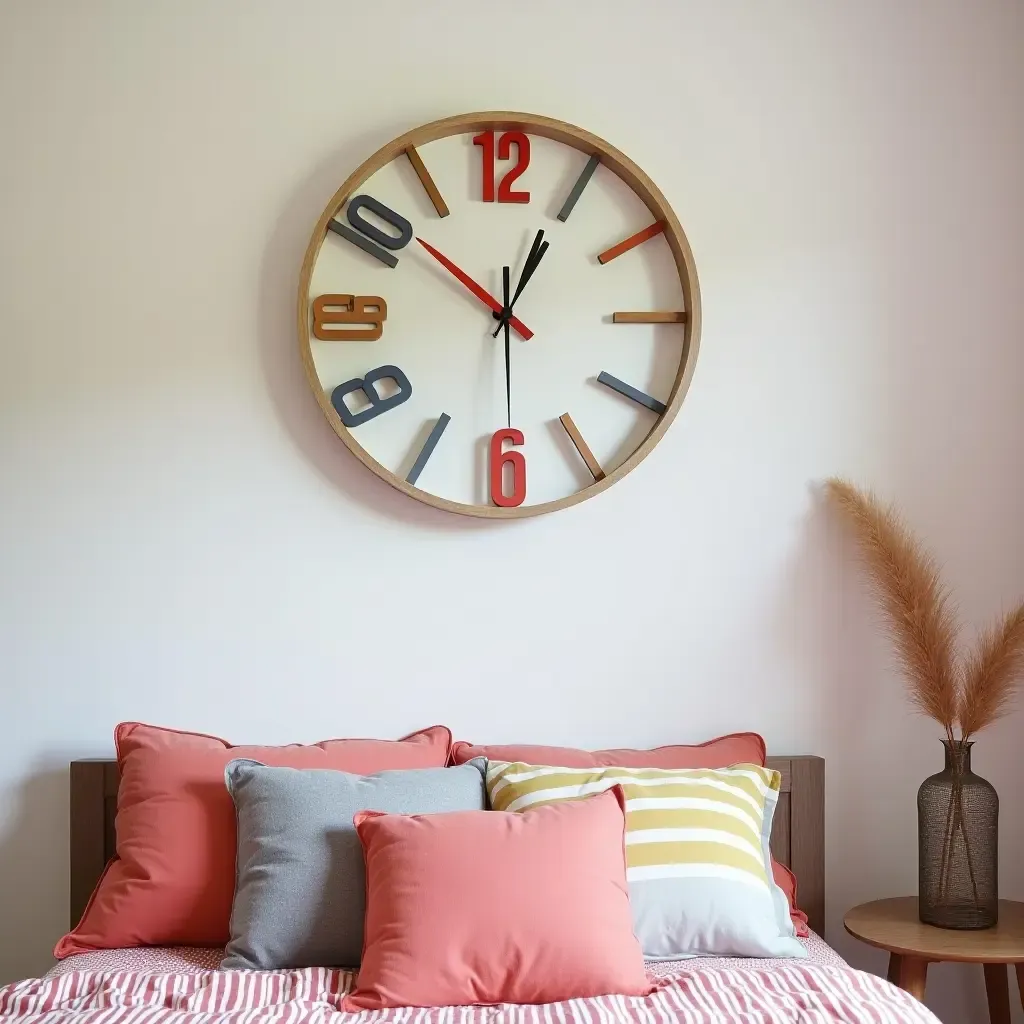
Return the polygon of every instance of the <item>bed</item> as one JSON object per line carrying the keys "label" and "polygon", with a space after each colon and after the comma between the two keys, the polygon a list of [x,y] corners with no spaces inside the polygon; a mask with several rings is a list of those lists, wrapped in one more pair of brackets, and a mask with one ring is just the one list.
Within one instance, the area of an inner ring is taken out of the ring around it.
{"label": "bed", "polygon": [[[107,950],[68,957],[45,976],[0,989],[0,1016],[31,1024],[236,1024],[314,1024],[444,1024],[480,1024],[503,1021],[513,1024],[703,1024],[730,1021],[764,1024],[824,1024],[878,1022],[935,1024],[936,1018],[917,1002],[882,979],[852,969],[820,938],[824,922],[824,761],[816,756],[769,758],[769,765],[782,774],[782,791],[771,835],[772,854],[799,877],[799,903],[809,919],[808,959],[763,961],[731,958],[705,958],[647,965],[658,988],[648,997],[609,996],[541,1006],[512,1006],[343,1012],[340,1003],[354,982],[351,972],[321,968],[268,972],[220,972],[220,950],[185,948]],[[114,823],[120,774],[114,760],[82,760],[71,763],[71,921],[78,919],[114,847]]]}

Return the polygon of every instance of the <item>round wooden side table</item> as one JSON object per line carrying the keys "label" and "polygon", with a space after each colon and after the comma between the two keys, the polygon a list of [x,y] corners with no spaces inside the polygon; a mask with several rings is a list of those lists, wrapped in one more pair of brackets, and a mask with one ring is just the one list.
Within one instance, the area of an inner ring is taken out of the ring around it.
{"label": "round wooden side table", "polygon": [[990,929],[969,931],[943,929],[921,923],[918,916],[918,899],[907,897],[881,900],[860,905],[847,912],[844,919],[845,928],[854,937],[890,953],[888,980],[920,1000],[924,997],[928,964],[932,962],[957,962],[983,964],[991,1024],[1010,1024],[1010,1013],[1007,970],[1010,963],[1015,966],[1018,984],[1024,1001],[1024,903],[1000,900],[998,925]]}

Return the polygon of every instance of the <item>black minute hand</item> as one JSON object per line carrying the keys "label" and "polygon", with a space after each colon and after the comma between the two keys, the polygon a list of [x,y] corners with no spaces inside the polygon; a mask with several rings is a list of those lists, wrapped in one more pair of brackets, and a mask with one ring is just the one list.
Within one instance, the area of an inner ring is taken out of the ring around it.
{"label": "black minute hand", "polygon": [[[504,331],[505,363],[507,410],[507,423],[510,430],[511,428],[510,401],[510,329],[509,318],[503,319]],[[510,284],[510,268],[506,265],[503,269],[503,304],[508,311],[512,308],[509,298]]]}
{"label": "black minute hand", "polygon": [[543,240],[544,232],[542,228],[536,235],[526,260],[518,283],[515,292],[510,301],[506,298],[505,307],[499,315],[496,311],[493,315],[499,322],[492,336],[495,338],[512,316],[514,304],[518,299],[540,262],[549,247],[549,243]]}

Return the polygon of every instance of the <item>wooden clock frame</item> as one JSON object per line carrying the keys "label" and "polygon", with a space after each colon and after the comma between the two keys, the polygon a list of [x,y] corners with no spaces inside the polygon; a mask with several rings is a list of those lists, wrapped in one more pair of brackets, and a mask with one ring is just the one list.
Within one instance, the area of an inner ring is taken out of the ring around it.
{"label": "wooden clock frame", "polygon": [[[393,487],[412,498],[448,512],[490,519],[524,518],[564,509],[598,494],[626,476],[652,451],[673,421],[687,392],[698,354],[701,320],[699,286],[691,249],[680,224],[667,200],[650,178],[623,153],[600,138],[573,125],[544,116],[515,112],[493,111],[458,115],[427,123],[392,140],[363,162],[345,181],[331,199],[316,223],[302,263],[298,291],[297,318],[300,355],[311,387],[324,414],[337,435],[364,466]],[[506,507],[462,503],[431,494],[407,482],[373,458],[343,424],[316,372],[310,342],[310,280],[331,219],[370,176],[394,159],[418,147],[449,136],[487,131],[520,131],[558,141],[590,156],[598,156],[602,164],[620,177],[645,204],[655,220],[662,222],[682,288],[685,313],[683,353],[666,407],[638,448],[618,468],[571,495],[544,503]]]}

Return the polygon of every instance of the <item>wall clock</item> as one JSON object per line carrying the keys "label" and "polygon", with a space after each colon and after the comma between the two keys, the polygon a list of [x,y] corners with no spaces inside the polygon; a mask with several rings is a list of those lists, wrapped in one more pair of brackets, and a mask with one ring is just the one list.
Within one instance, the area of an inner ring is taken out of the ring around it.
{"label": "wall clock", "polygon": [[628,474],[660,441],[683,401],[697,358],[700,323],[699,289],[692,254],[680,224],[662,193],[635,163],[604,140],[562,121],[524,113],[486,112],[451,117],[420,126],[382,147],[351,174],[325,208],[314,229],[301,269],[298,302],[299,347],[312,391],[337,435],[366,467],[409,496],[446,511],[485,517],[521,517],[562,509],[599,493]]}

